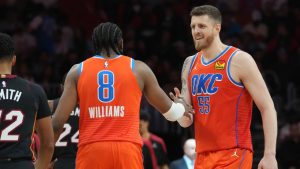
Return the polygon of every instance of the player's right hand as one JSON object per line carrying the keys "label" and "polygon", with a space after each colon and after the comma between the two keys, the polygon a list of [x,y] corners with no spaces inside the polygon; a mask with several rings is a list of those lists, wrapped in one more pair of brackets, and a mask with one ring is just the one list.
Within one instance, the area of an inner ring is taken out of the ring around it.
{"label": "player's right hand", "polygon": [[189,104],[187,104],[187,103],[183,97],[181,97],[180,90],[176,87],[174,88],[175,96],[173,92],[170,92],[169,94],[172,100],[176,103],[180,103],[184,105],[186,112],[185,110],[184,116],[185,116],[192,120],[193,118],[193,114],[195,113],[193,107]]}

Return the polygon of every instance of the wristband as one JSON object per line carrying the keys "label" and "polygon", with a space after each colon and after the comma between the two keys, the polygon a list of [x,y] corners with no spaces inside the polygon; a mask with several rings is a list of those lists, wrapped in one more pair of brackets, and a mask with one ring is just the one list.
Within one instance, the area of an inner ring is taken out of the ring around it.
{"label": "wristband", "polygon": [[175,121],[182,117],[183,116],[185,111],[185,106],[184,108],[183,104],[179,103],[175,103],[173,102],[170,109],[165,113],[163,113],[163,116],[169,121]]}

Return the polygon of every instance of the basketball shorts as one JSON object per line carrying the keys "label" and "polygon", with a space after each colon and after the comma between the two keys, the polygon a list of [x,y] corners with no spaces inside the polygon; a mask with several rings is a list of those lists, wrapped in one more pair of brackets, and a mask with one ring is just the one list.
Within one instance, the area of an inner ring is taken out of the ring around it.
{"label": "basketball shorts", "polygon": [[99,142],[92,143],[85,145],[79,146],[76,159],[76,169],[143,169],[142,152],[141,145],[135,143],[129,142],[105,141]]}
{"label": "basketball shorts", "polygon": [[242,169],[252,169],[253,154],[252,151],[245,149],[237,148],[232,149],[224,150],[212,152],[197,153],[195,164],[195,169],[231,169],[235,168]]}

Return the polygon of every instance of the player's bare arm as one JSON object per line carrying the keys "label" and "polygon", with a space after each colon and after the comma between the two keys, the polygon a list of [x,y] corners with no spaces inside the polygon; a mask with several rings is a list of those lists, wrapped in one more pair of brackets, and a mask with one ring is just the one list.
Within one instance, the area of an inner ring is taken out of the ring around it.
{"label": "player's bare arm", "polygon": [[183,64],[182,70],[181,73],[181,80],[182,84],[181,93],[181,97],[183,97],[185,101],[189,104],[191,104],[191,99],[190,94],[188,90],[188,83],[187,85],[188,79],[188,75],[189,69],[191,64],[192,56],[190,56],[186,58]]}
{"label": "player's bare arm", "polygon": [[271,169],[278,168],[275,156],[276,150],[277,126],[277,117],[276,112],[273,101],[268,90],[263,78],[254,60],[247,52],[239,51],[234,58],[233,56],[231,67],[230,70],[234,79],[239,82],[242,82],[245,87],[252,97],[256,105],[261,113],[263,125],[265,144],[264,156],[259,165],[259,168],[269,168]]}
{"label": "player's bare arm", "polygon": [[[174,89],[175,94],[176,98],[183,98],[183,102],[184,101],[189,105],[191,105],[191,99],[190,94],[188,90],[188,77],[189,69],[191,65],[192,56],[190,56],[186,58],[183,64],[182,70],[181,73],[181,79],[182,85],[181,92],[179,92],[179,90],[176,86]],[[193,122],[193,116],[190,112],[190,114],[185,114],[188,116],[185,116],[177,120],[180,125],[181,126],[186,128],[187,127],[191,126],[191,125]],[[174,100],[174,97],[172,97],[173,93],[170,93],[171,98]],[[192,106],[191,109],[193,109]]]}
{"label": "player's bare arm", "polygon": [[40,144],[40,148],[35,166],[36,169],[42,169],[47,168],[48,165],[51,160],[54,148],[54,138],[52,130],[51,118],[50,116],[39,119],[36,122],[36,127],[35,127],[39,137],[41,145]]}
{"label": "player's bare arm", "polygon": [[[169,111],[174,103],[172,101],[162,89],[161,89],[155,76],[151,69],[144,63],[140,61],[136,61],[135,70],[135,74],[137,78],[140,88],[151,105],[153,106],[159,111],[164,114],[165,113]],[[177,102],[180,102],[184,104],[181,105],[184,105],[184,109],[188,111],[185,113],[190,113],[189,109],[190,110],[191,108],[187,105],[181,101],[177,100]]]}
{"label": "player's bare arm", "polygon": [[144,63],[140,61],[136,61],[135,69],[135,73],[139,83],[141,91],[143,91],[144,95],[152,106],[154,106],[157,110],[161,112],[165,112],[168,111],[171,106],[172,102],[162,89],[161,89],[155,76],[151,69]]}
{"label": "player's bare arm", "polygon": [[79,76],[78,71],[78,66],[80,65],[74,65],[70,70],[67,75],[64,86],[64,89],[61,97],[55,112],[52,119],[54,134],[55,141],[57,140],[63,128],[64,123],[69,119],[70,114],[75,107],[77,103],[77,90],[76,85],[77,87],[77,81]]}

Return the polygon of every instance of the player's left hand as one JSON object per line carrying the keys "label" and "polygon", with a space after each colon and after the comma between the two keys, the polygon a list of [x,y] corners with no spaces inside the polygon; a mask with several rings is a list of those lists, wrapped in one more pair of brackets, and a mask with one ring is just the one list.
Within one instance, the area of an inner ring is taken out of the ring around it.
{"label": "player's left hand", "polygon": [[271,154],[265,154],[261,160],[258,166],[258,169],[278,169],[278,166],[277,161],[275,155]]}

